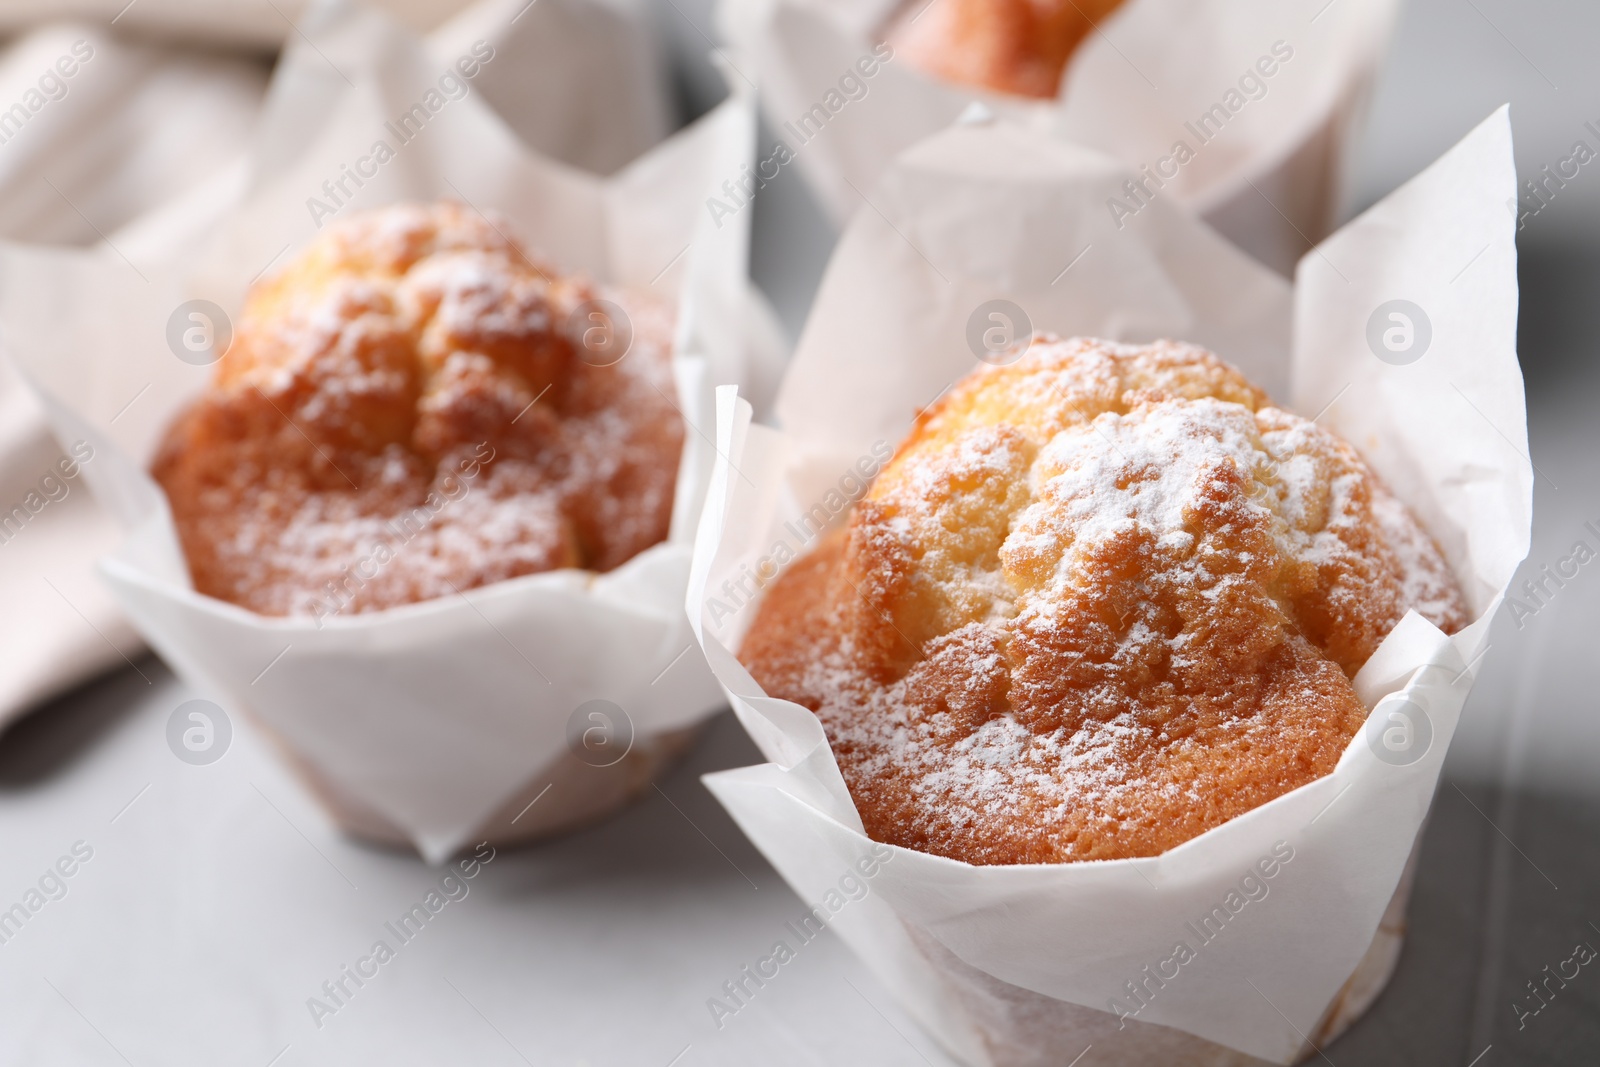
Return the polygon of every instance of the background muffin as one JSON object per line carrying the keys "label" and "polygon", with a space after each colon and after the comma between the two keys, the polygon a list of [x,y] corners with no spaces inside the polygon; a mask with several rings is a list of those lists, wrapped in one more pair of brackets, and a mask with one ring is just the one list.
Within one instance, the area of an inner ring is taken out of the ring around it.
{"label": "background muffin", "polygon": [[926,73],[966,85],[1025,96],[1051,98],[1058,93],[1065,67],[1082,40],[1121,4],[1122,0],[928,0],[915,0],[900,15],[887,38],[897,52]]}
{"label": "background muffin", "polygon": [[1271,406],[1261,391],[1204,349],[1169,342],[1137,347],[1084,340],[1036,342],[1015,365],[976,370],[924,414],[843,529],[775,581],[739,652],[767,694],[804,704],[820,716],[868,833],[875,839],[975,863],[1053,862],[1155,855],[1330,771],[1367,715],[1349,680],[1409,607],[1451,632],[1468,621],[1461,597],[1438,549],[1347,443],[1310,422]]}
{"label": "background muffin", "polygon": [[[378,609],[443,595],[507,578],[562,567],[612,569],[667,536],[683,432],[670,369],[671,312],[651,298],[605,292],[529,258],[507,235],[505,224],[451,203],[392,206],[333,224],[287,268],[251,288],[233,343],[208,390],[174,421],[154,461],[153,474],[166,491],[196,590],[268,615],[328,614]],[[621,319],[592,302],[602,297],[627,306]]]}

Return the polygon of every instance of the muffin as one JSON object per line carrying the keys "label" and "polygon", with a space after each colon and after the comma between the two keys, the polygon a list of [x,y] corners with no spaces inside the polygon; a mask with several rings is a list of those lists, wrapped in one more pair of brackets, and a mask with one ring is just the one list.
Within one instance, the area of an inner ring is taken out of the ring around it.
{"label": "muffin", "polygon": [[1053,98],[1058,94],[1065,67],[1081,41],[1121,4],[1122,0],[932,0],[914,0],[894,21],[886,38],[897,54],[927,74],[967,86],[1034,98]]}
{"label": "muffin", "polygon": [[875,840],[977,864],[1043,863],[1154,856],[1331,771],[1367,716],[1350,680],[1409,608],[1451,633],[1468,622],[1464,601],[1437,546],[1346,441],[1273,405],[1262,391],[1207,350],[1166,340],[1145,347],[1039,337],[1014,364],[976,369],[925,412],[843,526],[770,582],[738,655],[768,695],[800,703],[819,715],[867,833]]}
{"label": "muffin", "polygon": [[532,259],[507,235],[507,223],[451,203],[393,205],[332,224],[282,270],[251,287],[232,342],[207,389],[173,421],[157,451],[152,473],[165,492],[196,590],[265,615],[322,617],[375,610],[447,595],[516,576],[569,567],[609,571],[667,537],[684,431],[670,366],[672,314],[664,304],[641,294],[610,292]]}

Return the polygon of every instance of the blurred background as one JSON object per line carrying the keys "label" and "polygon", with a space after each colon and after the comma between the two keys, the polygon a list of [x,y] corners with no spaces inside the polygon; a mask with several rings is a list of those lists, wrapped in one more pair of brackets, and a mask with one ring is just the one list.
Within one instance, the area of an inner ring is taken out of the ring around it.
{"label": "blurred background", "polygon": [[[419,861],[345,842],[247,729],[235,739],[225,775],[200,775],[170,759],[158,737],[167,712],[190,693],[153,657],[136,655],[96,681],[59,694],[0,736],[0,902],[10,902],[77,835],[99,851],[33,944],[0,944],[0,1002],[32,1010],[0,1012],[0,1062],[25,1064],[436,1062],[603,1064],[949,1062],[829,934],[748,1011],[718,1030],[702,1002],[762,951],[800,904],[699,785],[698,774],[760,758],[729,716],[719,717],[689,760],[623,818],[545,846],[499,856],[459,913],[325,1030],[307,1026],[303,1001],[431,882]],[[1600,946],[1600,562],[1515,619],[1504,610],[1453,747],[1424,843],[1407,945],[1394,981],[1373,1011],[1326,1051],[1329,1063],[1418,1065],[1589,1064],[1600,1062],[1600,970],[1587,968],[1523,1026],[1509,1005],[1582,942]],[[303,5],[292,0],[0,1],[0,99],[14,99],[77,30],[37,28],[73,16],[109,42],[115,90],[70,93],[41,127],[0,146],[0,234],[39,241],[91,245],[186,186],[199,186],[245,148],[277,48]],[[1520,178],[1542,178],[1585,149],[1600,156],[1600,5],[1579,0],[1406,0],[1348,177],[1347,218],[1423,168],[1502,103],[1510,102]],[[1527,386],[1536,507],[1533,546],[1517,585],[1564,557],[1600,518],[1600,157],[1521,203],[1519,350]],[[798,335],[836,234],[793,167],[757,195],[751,270],[791,337]],[[711,0],[631,0],[658,32],[681,121],[708,110],[724,93],[713,63]],[[420,31],[437,27],[451,6],[425,0],[393,0],[383,5]],[[0,445],[32,416],[0,392]],[[26,642],[26,605],[12,604],[13,642]],[[31,462],[0,472],[0,484],[40,468]],[[106,629],[118,647],[136,648],[130,632]]]}

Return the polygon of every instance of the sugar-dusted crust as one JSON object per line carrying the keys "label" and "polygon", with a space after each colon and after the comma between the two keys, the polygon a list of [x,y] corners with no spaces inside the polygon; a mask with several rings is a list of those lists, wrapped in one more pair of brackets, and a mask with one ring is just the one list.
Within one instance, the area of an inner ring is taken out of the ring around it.
{"label": "sugar-dusted crust", "polygon": [[[252,287],[231,344],[209,388],[170,426],[152,470],[166,492],[196,589],[267,615],[338,614],[378,609],[444,595],[523,574],[563,567],[613,568],[666,537],[683,434],[670,368],[671,310],[647,296],[606,292],[528,258],[506,235],[508,224],[452,203],[391,206],[334,223],[283,270]],[[599,334],[600,354],[581,349],[585,302],[598,297],[623,305],[631,322],[632,346],[617,363]]]}
{"label": "sugar-dusted crust", "polygon": [[927,73],[956,83],[1018,95],[1042,98],[1056,97],[1067,63],[1082,40],[1123,2],[1119,0],[933,0],[911,0],[894,21],[886,38],[899,57]]}
{"label": "sugar-dusted crust", "polygon": [[1200,348],[1165,341],[1142,348],[1088,340],[1038,340],[1018,363],[972,372],[920,419],[843,529],[779,577],[764,598],[739,655],[769,694],[799,702],[819,713],[869,834],[875,839],[975,863],[1048,862],[1155,855],[1330,771],[1366,716],[1349,680],[1410,606],[1450,632],[1468,621],[1457,587],[1435,545],[1347,444],[1325,429],[1279,409],[1234,369]]}

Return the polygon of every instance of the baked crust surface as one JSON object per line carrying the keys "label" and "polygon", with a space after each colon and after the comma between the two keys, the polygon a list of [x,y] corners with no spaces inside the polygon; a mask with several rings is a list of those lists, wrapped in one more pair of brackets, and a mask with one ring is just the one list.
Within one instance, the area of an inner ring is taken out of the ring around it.
{"label": "baked crust surface", "polygon": [[[169,427],[152,470],[167,495],[196,590],[268,615],[355,613],[439,597],[515,576],[563,567],[611,570],[667,536],[683,434],[670,367],[672,311],[648,295],[606,291],[530,258],[506,235],[508,224],[455,204],[395,205],[335,222],[287,266],[254,286],[210,387]],[[618,338],[631,331],[631,347],[614,363],[621,344],[594,332],[597,297],[624,306],[629,324],[609,323]]]}
{"label": "baked crust surface", "polygon": [[1028,97],[1051,98],[1057,96],[1067,63],[1083,39],[1123,2],[1119,0],[933,0],[913,0],[892,26],[887,39],[897,53],[924,72],[960,84]]}
{"label": "baked crust surface", "polygon": [[1468,622],[1465,605],[1439,549],[1344,440],[1269,403],[1267,396],[1209,351],[1168,341],[1141,347],[1039,338],[1016,364],[977,369],[923,414],[846,523],[769,585],[739,655],[768,694],[801,703],[819,714],[869,835],[874,839],[983,865],[1153,856],[1330,771],[1367,715],[1349,680],[1409,607],[1451,632]]}

